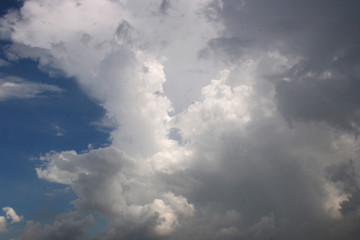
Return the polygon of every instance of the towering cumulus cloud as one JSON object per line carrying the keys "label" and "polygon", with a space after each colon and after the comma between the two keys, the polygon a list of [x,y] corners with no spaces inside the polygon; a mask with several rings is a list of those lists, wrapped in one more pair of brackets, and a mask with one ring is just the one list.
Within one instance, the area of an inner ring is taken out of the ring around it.
{"label": "towering cumulus cloud", "polygon": [[[61,152],[49,152],[41,157],[42,165],[36,168],[37,176],[42,179],[70,186],[78,198],[72,202],[75,211],[61,214],[48,226],[29,220],[20,239],[300,239],[357,239],[360,233],[359,130],[360,90],[358,1],[333,1],[247,0],[231,1],[209,0],[186,1],[166,0],[141,1],[111,0],[26,0],[20,10],[11,11],[0,20],[0,36],[12,43],[5,49],[9,61],[25,58],[36,60],[40,69],[50,74],[59,74],[74,78],[88,96],[97,100],[106,111],[104,118],[116,123],[110,134],[111,146],[79,152],[65,149]],[[107,225],[97,233],[87,236],[86,229],[96,224],[93,212],[105,218]],[[50,85],[34,86],[29,94],[61,90]],[[18,221],[11,209],[6,209],[13,222]],[[0,230],[5,229],[4,218],[0,218]]]}

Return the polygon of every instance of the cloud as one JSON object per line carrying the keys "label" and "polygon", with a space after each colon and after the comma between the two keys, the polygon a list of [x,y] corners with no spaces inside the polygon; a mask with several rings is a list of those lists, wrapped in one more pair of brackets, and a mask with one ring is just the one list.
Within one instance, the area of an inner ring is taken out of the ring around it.
{"label": "cloud", "polygon": [[14,208],[8,207],[4,207],[3,210],[5,212],[6,218],[11,220],[11,223],[16,223],[21,221],[22,220],[22,216],[18,216],[14,210],[12,209]]}
{"label": "cloud", "polygon": [[[356,239],[359,229],[358,224],[359,190],[358,186],[359,163],[353,159],[358,159],[360,146],[357,140],[357,45],[353,44],[359,35],[349,20],[356,20],[352,0],[345,4],[327,2],[322,4],[305,1],[295,3],[281,0],[268,1],[150,1],[146,3],[135,1],[52,1],[28,0],[18,13],[10,13],[1,20],[1,33],[15,43],[6,50],[9,58],[33,58],[44,71],[59,71],[75,79],[89,96],[97,99],[106,111],[103,123],[111,122],[110,146],[79,153],[72,151],[49,152],[41,157],[42,163],[36,170],[37,176],[42,179],[70,186],[77,196],[73,203],[79,216],[63,218],[43,227],[36,222],[28,222],[22,239],[86,238],[85,231],[90,222],[81,216],[95,212],[107,219],[108,225],[96,235],[94,239],[264,239],[289,239],[289,236],[301,239]],[[335,13],[339,21],[332,20]]]}
{"label": "cloud", "polygon": [[[214,232],[213,236],[197,236],[201,239],[220,239],[222,234],[230,238],[235,236],[250,239],[262,239],[261,235],[273,235],[281,239],[295,233],[291,230],[300,222],[305,222],[303,233],[296,231],[299,236],[311,238],[316,230],[313,226],[321,226],[326,224],[327,219],[331,218],[324,204],[330,196],[323,188],[322,168],[332,161],[338,161],[338,154],[327,144],[321,142],[337,138],[328,126],[311,126],[304,125],[291,129],[275,115],[269,115],[261,111],[264,106],[255,90],[248,86],[231,88],[228,84],[229,79],[223,77],[218,80],[213,80],[211,84],[203,89],[203,95],[200,101],[189,107],[188,111],[179,116],[179,122],[177,126],[181,129],[187,147],[192,150],[192,157],[189,168],[174,175],[164,176],[163,182],[168,182],[173,191],[186,196],[196,206],[198,211],[205,211],[206,207],[211,208],[213,213],[204,221],[209,223],[214,221],[214,213],[223,214],[232,209],[240,215],[239,220],[235,220],[228,223],[218,223],[206,231]],[[264,223],[270,218],[273,222],[268,226]],[[322,232],[324,236],[328,236],[326,232]],[[233,102],[232,97],[238,99]],[[188,228],[185,232],[192,232]],[[231,110],[228,115],[227,109]],[[270,234],[270,230],[275,232]]]}
{"label": "cloud", "polygon": [[0,216],[0,233],[6,232],[7,231],[6,226],[6,218],[4,216]]}
{"label": "cloud", "polygon": [[359,39],[358,29],[354,27],[358,21],[355,9],[359,6],[357,1],[348,1],[342,4],[336,2],[320,1],[316,3],[312,1],[304,1],[293,3],[284,0],[264,1],[219,1],[222,3],[208,5],[207,14],[215,17],[224,24],[224,36],[210,40],[207,45],[224,61],[235,59],[239,60],[261,54],[271,51],[276,51],[289,58],[298,58],[294,65],[278,74],[267,77],[276,83],[276,98],[279,110],[289,121],[324,121],[336,127],[353,131],[358,128],[358,105],[359,101],[357,93],[359,73],[358,69],[359,57],[359,47],[355,44]]}
{"label": "cloud", "polygon": [[[109,230],[110,232],[117,228],[116,237],[119,234],[133,234],[126,228],[131,226],[133,231],[137,231],[141,229],[151,235],[165,235],[171,233],[173,229],[179,226],[178,216],[187,216],[192,215],[194,208],[192,204],[189,204],[185,198],[181,196],[175,196],[172,192],[162,193],[152,181],[151,169],[146,170],[146,166],[135,166],[133,161],[117,148],[110,147],[101,149],[91,150],[87,153],[79,155],[72,151],[59,153],[52,153],[43,157],[44,165],[42,168],[37,168],[37,173],[40,178],[50,181],[70,185],[79,198],[72,202],[80,212],[97,212],[106,217],[115,226]],[[141,172],[142,168],[148,172]]]}
{"label": "cloud", "polygon": [[3,209],[2,209],[5,214],[5,216],[0,216],[0,234],[8,231],[7,228],[7,226],[8,224],[12,224],[20,222],[23,220],[23,216],[18,216],[12,207],[3,207]]}
{"label": "cloud", "polygon": [[[269,235],[282,239],[292,234],[310,238],[322,234],[325,240],[332,235],[326,231],[316,230],[343,225],[342,218],[334,218],[326,202],[333,202],[330,207],[341,208],[342,202],[336,193],[327,192],[323,185],[326,178],[325,171],[332,163],[337,164],[344,155],[350,157],[349,153],[341,152],[338,148],[349,147],[351,150],[355,140],[331,130],[328,125],[296,125],[292,129],[276,115],[263,111],[265,102],[261,101],[254,86],[229,86],[230,71],[224,71],[219,75],[219,79],[213,80],[202,91],[202,97],[184,112],[176,117],[175,125],[179,130],[184,142],[182,152],[189,152],[188,161],[180,161],[167,165],[162,154],[158,153],[151,158],[140,161],[127,156],[115,147],[93,150],[83,154],[72,152],[53,153],[44,157],[44,167],[36,169],[40,178],[70,185],[80,199],[73,202],[80,212],[96,211],[107,217],[111,222],[103,234],[107,239],[132,238],[150,239],[159,236],[166,236],[170,239],[209,239],[245,237],[249,239],[260,239]],[[202,229],[201,234],[194,232],[194,224]],[[305,222],[300,231],[295,230],[299,222]],[[154,163],[155,159],[162,162],[163,168]],[[178,156],[170,152],[167,156],[174,157]],[[163,194],[162,189],[167,189],[168,193]],[[167,171],[168,165],[173,171]],[[358,217],[353,216],[353,223]]]}
{"label": "cloud", "polygon": [[0,59],[0,67],[5,67],[10,65],[10,63],[3,59]]}
{"label": "cloud", "polygon": [[170,9],[171,5],[171,1],[169,0],[162,0],[161,4],[160,5],[159,12],[162,14],[166,14],[169,9]]}
{"label": "cloud", "polygon": [[59,125],[55,124],[54,123],[53,127],[56,132],[56,136],[63,136],[64,135],[63,130]]}
{"label": "cloud", "polygon": [[341,163],[336,165],[332,165],[327,168],[327,176],[330,181],[340,185],[339,187],[347,196],[346,200],[341,201],[339,211],[344,215],[354,214],[358,214],[358,210],[360,205],[360,190],[357,181],[356,182],[357,175],[355,171],[354,165],[352,160],[347,161],[349,162]]}
{"label": "cloud", "polygon": [[54,85],[44,84],[37,83],[24,80],[20,78],[11,76],[8,76],[0,78],[0,101],[3,101],[11,99],[25,99],[43,96],[46,92],[47,93],[51,92],[56,93],[62,92],[62,89]]}
{"label": "cloud", "polygon": [[94,221],[92,217],[85,217],[79,220],[75,213],[68,213],[57,216],[57,218],[52,226],[46,225],[42,227],[41,224],[31,221],[27,221],[25,228],[24,235],[15,239],[20,240],[26,240],[45,239],[43,240],[52,239],[56,240],[65,239],[72,239],[77,240],[90,239],[86,236],[85,231],[86,227],[94,225]]}

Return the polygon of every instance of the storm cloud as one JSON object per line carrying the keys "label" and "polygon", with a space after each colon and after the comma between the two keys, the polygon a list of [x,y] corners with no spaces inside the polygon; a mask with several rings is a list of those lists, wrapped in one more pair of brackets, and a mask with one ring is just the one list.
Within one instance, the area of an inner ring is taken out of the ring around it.
{"label": "storm cloud", "polygon": [[[73,78],[87,95],[99,102],[106,112],[104,119],[116,123],[109,136],[111,146],[79,152],[72,150],[52,151],[40,157],[41,163],[35,170],[40,179],[70,186],[77,197],[72,203],[76,211],[59,215],[50,226],[28,220],[21,240],[34,239],[290,239],[356,239],[360,231],[359,143],[357,138],[359,129],[359,70],[360,50],[358,44],[360,36],[357,1],[294,1],[290,0],[216,1],[135,1],[59,0],[53,1],[27,0],[19,10],[9,12],[0,21],[0,35],[11,43],[5,50],[9,61],[26,58],[37,61],[40,69],[50,74],[54,73]],[[96,224],[93,212],[107,219],[106,227],[88,237],[85,229]],[[59,91],[49,85],[41,85],[41,91]]]}

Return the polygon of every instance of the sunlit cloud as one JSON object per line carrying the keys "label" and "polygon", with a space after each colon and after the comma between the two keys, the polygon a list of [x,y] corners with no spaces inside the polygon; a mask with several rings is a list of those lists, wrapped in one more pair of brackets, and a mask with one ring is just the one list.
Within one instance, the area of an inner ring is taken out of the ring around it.
{"label": "sunlit cloud", "polygon": [[[38,178],[53,183],[62,184],[75,193],[74,211],[62,214],[47,226],[29,219],[21,239],[52,239],[56,236],[68,239],[86,239],[86,230],[95,224],[94,212],[107,220],[106,226],[88,238],[97,239],[287,239],[297,237],[303,239],[357,239],[359,228],[360,188],[358,178],[359,171],[358,114],[359,64],[358,30],[353,27],[357,14],[353,7],[354,3],[273,0],[269,1],[159,1],[58,0],[54,1],[27,0],[19,10],[10,12],[0,20],[0,32],[3,38],[11,42],[5,52],[10,62],[26,58],[37,62],[40,69],[51,75],[56,73],[74,80],[88,96],[103,107],[105,114],[101,120],[89,119],[89,124],[109,133],[109,145],[99,148],[87,143],[88,148],[80,152],[70,149],[41,154],[40,163],[35,169]],[[10,77],[0,80],[0,100],[15,98],[29,98],[62,91],[59,87]],[[8,209],[6,214],[12,222],[20,222],[20,217]],[[56,135],[66,137],[61,125],[53,124]],[[6,229],[6,219],[0,216],[0,229]]]}

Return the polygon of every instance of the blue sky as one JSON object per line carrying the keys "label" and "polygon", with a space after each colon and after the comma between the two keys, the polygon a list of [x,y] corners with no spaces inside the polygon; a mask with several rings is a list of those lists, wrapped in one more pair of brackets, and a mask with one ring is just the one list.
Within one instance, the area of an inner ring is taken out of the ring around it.
{"label": "blue sky", "polygon": [[130,239],[194,239],[247,239],[251,240],[280,239],[356,239],[360,232],[360,159],[359,128],[360,95],[359,3],[355,1],[292,0],[200,0],[192,1],[158,0],[145,1],[137,0],[41,0],[11,1],[0,2],[0,188],[0,239],[19,240],[78,239],[107,240]]}

